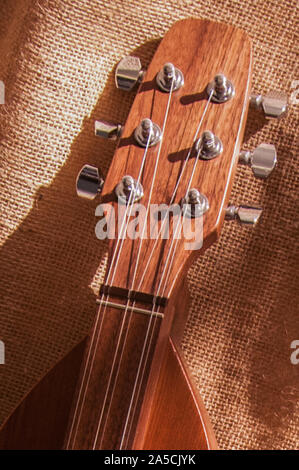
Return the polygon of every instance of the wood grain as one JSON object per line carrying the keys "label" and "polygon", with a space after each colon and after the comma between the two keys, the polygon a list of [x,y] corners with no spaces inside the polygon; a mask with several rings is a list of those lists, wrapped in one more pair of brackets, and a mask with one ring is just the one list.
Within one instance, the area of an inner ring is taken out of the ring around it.
{"label": "wood grain", "polygon": [[61,449],[63,446],[72,402],[74,395],[86,344],[86,338],[77,345],[43,377],[43,379],[27,394],[5,422],[0,430],[0,450],[28,450],[45,449],[50,450]]}
{"label": "wood grain", "polygon": [[[153,353],[161,325],[161,319],[147,315],[132,312],[130,308],[126,311],[110,307],[100,308],[97,317],[95,340],[92,344],[90,360],[87,368],[83,368],[76,398],[74,404],[66,448],[71,449],[115,449],[120,447],[122,439],[122,432],[125,427],[128,414],[130,421],[127,426],[128,431],[134,435],[135,429],[151,363]],[[133,396],[132,411],[129,415],[131,398]],[[143,372],[138,375],[139,363]],[[142,356],[145,344],[145,354]],[[139,303],[137,307],[143,307]]]}
{"label": "wood grain", "polygon": [[[114,188],[126,173],[137,178],[144,151],[134,143],[133,132],[143,118],[149,117],[162,128],[169,95],[158,89],[155,80],[156,74],[166,62],[170,61],[184,73],[185,85],[179,90],[173,93],[151,200],[155,204],[169,204],[185,159],[190,148],[198,125],[207,103],[207,98],[203,91],[218,72],[223,72],[234,84],[236,91],[235,97],[227,103],[220,104],[210,103],[201,128],[200,134],[205,130],[211,130],[222,140],[224,149],[220,156],[210,161],[199,160],[191,185],[207,196],[211,209],[204,215],[203,226],[203,250],[218,238],[223,220],[242,140],[248,105],[251,71],[251,46],[247,35],[234,27],[204,20],[188,19],[176,23],[165,36],[157,50],[136,96],[114,157],[103,189],[102,200],[108,203],[108,220],[110,206],[115,207]],[[137,290],[150,294],[156,294],[171,245],[172,233],[171,225],[169,240],[159,239],[150,262],[150,268],[146,268],[155,240],[143,240],[135,283],[133,278],[140,241],[126,238],[112,284],[118,287]],[[169,297],[176,280],[201,251],[185,251],[185,240],[183,236],[178,244],[164,295]],[[141,202],[147,207],[158,147],[151,147],[148,153],[142,178],[144,196]],[[195,160],[194,156],[189,160],[174,202],[179,204],[184,195],[188,185]],[[113,239],[110,244],[110,262],[117,242]]]}
{"label": "wood grain", "polygon": [[[135,422],[129,448],[138,449],[210,449],[218,448],[210,422],[201,399],[189,373],[178,347],[167,335],[168,328],[172,323],[172,318],[180,319],[172,330],[172,336],[177,340],[181,337],[184,325],[181,319],[186,318],[186,300],[183,290],[186,286],[184,281],[168,305],[170,321],[166,321],[167,331],[162,332],[157,357],[161,367],[152,367],[152,373],[156,382],[155,393],[149,388],[147,392],[152,398],[152,406],[146,407],[136,429]],[[75,386],[78,379],[78,371],[83,358],[83,352],[86,347],[86,339],[80,343],[57,364],[45,376],[27,395],[0,429],[0,449],[61,449],[69,434],[68,422],[72,416],[70,409],[71,403],[75,398]],[[121,396],[118,402],[118,407],[111,411],[111,424],[126,408],[126,399],[123,388]],[[88,397],[90,411],[94,413],[99,409],[92,397]],[[90,390],[94,393],[94,388],[103,389],[104,382],[99,380],[93,382]],[[92,418],[84,432],[89,436],[94,429]],[[105,448],[114,448],[111,442],[111,428]],[[86,444],[77,442],[79,448],[87,448]]]}
{"label": "wood grain", "polygon": [[167,450],[189,450],[193,449],[210,450],[218,448],[211,424],[203,403],[194,384],[184,360],[182,354],[171,339],[168,340],[164,361],[155,393],[153,403],[148,421],[141,438],[138,436],[135,442],[135,448],[140,449],[158,450],[162,449]]}

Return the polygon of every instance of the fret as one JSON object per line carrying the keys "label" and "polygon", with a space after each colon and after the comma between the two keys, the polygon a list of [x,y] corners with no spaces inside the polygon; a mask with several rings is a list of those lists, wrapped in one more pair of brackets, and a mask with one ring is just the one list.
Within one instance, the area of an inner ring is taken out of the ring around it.
{"label": "fret", "polygon": [[128,310],[130,312],[144,314],[150,316],[152,316],[162,318],[164,317],[164,314],[153,310],[151,311],[147,309],[138,308],[138,307],[132,305],[128,305],[120,304],[118,303],[105,300],[97,299],[96,303],[100,305],[112,307],[116,309],[124,310]]}

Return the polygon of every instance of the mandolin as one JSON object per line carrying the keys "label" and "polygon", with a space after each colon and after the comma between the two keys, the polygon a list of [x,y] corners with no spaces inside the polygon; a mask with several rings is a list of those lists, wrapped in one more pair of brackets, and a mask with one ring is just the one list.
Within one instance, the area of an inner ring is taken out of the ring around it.
{"label": "mandolin", "polygon": [[95,132],[101,137],[118,140],[118,145],[105,181],[99,169],[89,165],[83,167],[77,179],[77,194],[88,199],[100,197],[97,209],[96,237],[108,240],[108,260],[106,274],[97,299],[98,309],[90,337],[78,345],[43,378],[9,417],[0,431],[0,447],[7,449],[217,449],[217,443],[208,415],[179,348],[188,312],[188,289],[185,275],[193,261],[218,239],[225,218],[254,226],[262,212],[260,208],[229,205],[230,193],[238,162],[251,166],[254,175],[265,179],[275,167],[277,157],[274,145],[262,143],[253,151],[240,151],[249,105],[263,112],[266,118],[279,118],[287,111],[286,95],[273,92],[263,95],[251,95],[252,54],[250,40],[244,32],[229,25],[196,19],[187,19],[175,23],[162,40],[147,70],[143,70],[139,58],[124,57],[116,68],[116,85],[123,93],[136,89],[136,96],[125,125],[96,121]]}

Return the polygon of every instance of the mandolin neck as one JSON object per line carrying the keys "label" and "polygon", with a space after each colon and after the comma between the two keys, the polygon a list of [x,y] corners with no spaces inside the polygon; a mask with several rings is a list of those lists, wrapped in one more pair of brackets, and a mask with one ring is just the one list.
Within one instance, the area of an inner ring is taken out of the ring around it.
{"label": "mandolin neck", "polygon": [[132,301],[129,306],[118,298],[112,297],[102,296],[102,300],[91,337],[86,356],[84,361],[78,388],[71,416],[66,448],[71,449],[127,449],[132,447],[141,408],[152,362],[158,339],[163,317],[161,306],[153,311],[149,305],[136,302],[133,308]]}

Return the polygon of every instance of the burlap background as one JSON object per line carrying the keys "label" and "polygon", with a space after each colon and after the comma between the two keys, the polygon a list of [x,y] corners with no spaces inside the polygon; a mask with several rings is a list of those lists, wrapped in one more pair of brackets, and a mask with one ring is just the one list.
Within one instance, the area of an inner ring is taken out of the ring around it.
{"label": "burlap background", "polygon": [[[103,273],[106,248],[94,236],[96,202],[89,204],[76,198],[74,187],[76,175],[83,163],[98,164],[106,171],[114,151],[114,143],[100,141],[93,136],[93,124],[96,117],[124,121],[134,97],[114,89],[112,69],[123,55],[137,53],[146,66],[154,52],[158,40],[177,19],[193,16],[231,23],[245,29],[252,37],[254,48],[253,90],[264,91],[273,88],[290,92],[296,73],[298,11],[295,0],[269,1],[228,0],[210,1],[161,1],[39,0],[0,0],[0,78],[6,84],[6,105],[0,106],[1,118],[1,267],[1,301],[0,338],[6,344],[6,365],[0,367],[0,420],[4,419],[31,386],[88,331],[95,313],[95,292]],[[244,146],[250,148],[263,141],[277,144],[279,159],[277,168],[268,181],[255,180],[249,168],[239,168],[231,199],[237,203],[254,203],[264,208],[263,220],[254,230],[245,229],[234,223],[226,223],[221,238],[189,272],[192,304],[183,344],[184,350],[213,423],[220,447],[225,449],[298,448],[299,403],[299,367],[290,363],[290,342],[299,338],[298,303],[298,212],[296,202],[298,164],[295,153],[298,147],[298,105],[293,104],[284,121],[265,123],[254,115],[249,117]]]}

